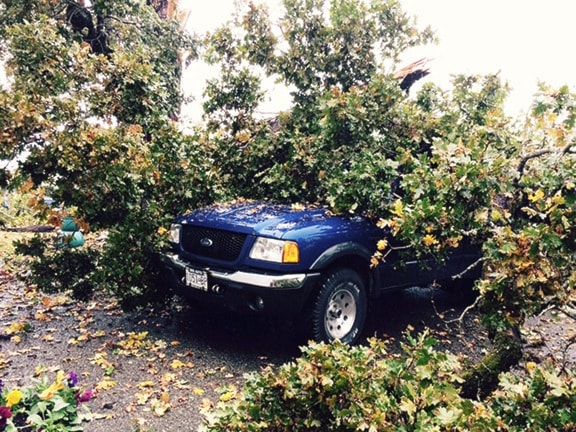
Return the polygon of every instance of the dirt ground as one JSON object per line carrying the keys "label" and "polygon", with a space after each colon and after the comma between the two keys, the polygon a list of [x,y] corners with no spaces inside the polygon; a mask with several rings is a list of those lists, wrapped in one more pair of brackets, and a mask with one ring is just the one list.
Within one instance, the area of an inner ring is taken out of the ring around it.
{"label": "dirt ground", "polygon": [[[8,387],[29,385],[37,373],[55,374],[57,370],[74,371],[80,379],[79,387],[96,389],[96,397],[88,404],[94,419],[84,425],[86,432],[133,431],[173,431],[196,430],[202,419],[199,408],[219,400],[219,389],[225,386],[241,387],[247,373],[256,372],[268,364],[279,365],[299,355],[298,343],[290,323],[271,322],[258,318],[241,318],[192,308],[176,300],[165,308],[123,313],[115,301],[102,295],[88,302],[77,302],[64,295],[45,295],[28,288],[4,268],[0,257],[0,377]],[[489,347],[489,342],[474,311],[458,319],[471,299],[456,299],[437,289],[417,288],[383,298],[372,308],[365,336],[385,337],[395,341],[390,349],[396,349],[404,331],[429,329],[439,341],[439,347],[474,359],[480,358]],[[527,360],[541,362],[549,359],[567,368],[576,368],[576,322],[549,311],[543,316],[530,320],[525,331]]]}

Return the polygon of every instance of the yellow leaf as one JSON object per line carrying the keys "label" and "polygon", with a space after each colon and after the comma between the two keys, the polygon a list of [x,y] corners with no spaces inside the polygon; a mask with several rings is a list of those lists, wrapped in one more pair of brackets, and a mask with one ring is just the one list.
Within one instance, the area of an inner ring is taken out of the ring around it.
{"label": "yellow leaf", "polygon": [[44,313],[43,312],[39,312],[35,314],[35,319],[39,321],[47,321],[49,320],[48,316]]}
{"label": "yellow leaf", "polygon": [[36,367],[34,372],[33,375],[33,376],[37,377],[41,375],[47,371],[46,367],[42,365],[40,365]]}
{"label": "yellow leaf", "polygon": [[382,251],[386,249],[388,245],[388,241],[384,239],[382,239],[377,242],[377,246],[378,250]]}
{"label": "yellow leaf", "polygon": [[378,228],[382,229],[389,226],[390,224],[391,223],[387,220],[383,219],[379,219],[376,224]]}
{"label": "yellow leaf", "polygon": [[231,390],[224,393],[220,395],[220,401],[225,402],[229,401],[235,398],[236,396],[236,392],[234,388],[231,389]]}
{"label": "yellow leaf", "polygon": [[160,417],[164,416],[167,411],[171,408],[171,404],[161,401],[163,400],[153,400],[152,405],[153,411],[156,416]]}
{"label": "yellow leaf", "polygon": [[132,404],[128,406],[125,409],[126,412],[129,413],[135,412],[136,410],[135,406]]}
{"label": "yellow leaf", "polygon": [[404,211],[402,201],[398,199],[399,200],[396,200],[391,211],[391,213],[397,216],[402,216]]}
{"label": "yellow leaf", "polygon": [[163,385],[167,385],[170,383],[175,381],[176,379],[176,375],[173,373],[167,372],[169,373],[165,373],[162,378],[162,383]]}
{"label": "yellow leaf", "polygon": [[3,355],[0,354],[0,369],[1,369],[5,368],[9,366],[11,361],[10,360],[6,360]]}
{"label": "yellow leaf", "polygon": [[553,204],[558,205],[562,205],[566,203],[566,202],[565,198],[561,195],[556,195],[551,200]]}
{"label": "yellow leaf", "polygon": [[431,234],[427,234],[427,235],[423,237],[422,242],[425,246],[429,247],[433,245],[438,244],[438,240],[432,235]]}
{"label": "yellow leaf", "polygon": [[94,358],[91,359],[91,363],[99,366],[103,369],[107,369],[112,368],[115,366],[105,358],[107,357],[107,352],[96,352]]}
{"label": "yellow leaf", "polygon": [[532,202],[536,202],[541,200],[544,196],[544,192],[540,189],[533,194],[529,195],[529,200]]}
{"label": "yellow leaf", "polygon": [[138,387],[142,388],[153,387],[155,385],[153,381],[145,381],[137,384]]}
{"label": "yellow leaf", "polygon": [[251,136],[250,132],[246,130],[242,130],[235,135],[235,139],[241,142],[241,143],[245,143],[249,141],[251,137]]}
{"label": "yellow leaf", "polygon": [[139,405],[143,405],[147,403],[150,398],[152,393],[136,393],[137,404]]}
{"label": "yellow leaf", "polygon": [[204,390],[200,388],[196,387],[193,390],[194,394],[199,395],[197,396],[202,396],[204,394]]}
{"label": "yellow leaf", "polygon": [[214,404],[210,399],[204,398],[201,403],[200,408],[204,410],[209,409],[214,407]]}
{"label": "yellow leaf", "polygon": [[118,384],[106,377],[95,386],[95,390],[109,390],[113,388]]}
{"label": "yellow leaf", "polygon": [[187,364],[186,364],[181,361],[177,359],[176,359],[172,361],[171,366],[172,369],[177,369],[182,368],[187,366]]}
{"label": "yellow leaf", "polygon": [[417,408],[413,401],[403,396],[401,402],[399,406],[400,410],[406,412],[409,416],[411,419]]}
{"label": "yellow leaf", "polygon": [[8,332],[10,334],[15,334],[24,331],[25,327],[25,324],[23,323],[13,323],[11,324],[10,324]]}
{"label": "yellow leaf", "polygon": [[462,238],[461,236],[456,236],[458,237],[453,237],[447,240],[447,244],[451,247],[456,248],[458,248],[459,244],[459,243]]}

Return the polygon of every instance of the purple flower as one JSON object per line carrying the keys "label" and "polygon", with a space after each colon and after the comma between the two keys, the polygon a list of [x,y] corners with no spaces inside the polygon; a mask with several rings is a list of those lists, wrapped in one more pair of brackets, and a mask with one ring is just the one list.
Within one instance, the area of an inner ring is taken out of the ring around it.
{"label": "purple flower", "polygon": [[0,430],[4,430],[7,424],[7,419],[11,418],[12,417],[12,413],[9,407],[4,406],[0,406]]}
{"label": "purple flower", "polygon": [[0,378],[0,391],[1,393],[4,386],[3,382]]}
{"label": "purple flower", "polygon": [[78,391],[76,394],[76,399],[78,404],[88,402],[92,399],[94,395],[94,391],[92,390],[87,390],[83,392],[85,393],[80,394]]}
{"label": "purple flower", "polygon": [[68,383],[69,387],[76,387],[76,386],[78,383],[78,378],[76,374],[72,371],[69,376],[68,379]]}

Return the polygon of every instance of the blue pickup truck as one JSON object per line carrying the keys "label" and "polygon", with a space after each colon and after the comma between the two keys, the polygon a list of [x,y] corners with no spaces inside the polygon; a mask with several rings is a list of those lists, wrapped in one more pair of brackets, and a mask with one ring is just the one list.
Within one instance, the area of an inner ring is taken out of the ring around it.
{"label": "blue pickup truck", "polygon": [[358,216],[340,216],[332,214],[324,208],[281,205],[267,202],[245,201],[199,209],[177,218],[172,225],[170,235],[172,249],[161,256],[174,291],[189,300],[227,309],[234,313],[248,312],[282,318],[293,318],[309,337],[319,341],[331,342],[336,339],[352,344],[358,342],[362,332],[369,300],[377,297],[384,291],[425,285],[448,278],[465,270],[478,258],[477,248],[463,248],[455,252],[444,266],[403,259],[401,266],[395,254],[387,255],[387,261],[371,267],[371,258],[376,250],[377,241],[385,236],[385,232],[369,220]]}

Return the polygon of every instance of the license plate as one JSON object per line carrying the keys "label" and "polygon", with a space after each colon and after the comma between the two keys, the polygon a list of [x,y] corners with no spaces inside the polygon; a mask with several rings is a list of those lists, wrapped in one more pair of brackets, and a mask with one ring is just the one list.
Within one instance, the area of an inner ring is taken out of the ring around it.
{"label": "license plate", "polygon": [[193,288],[205,291],[209,290],[208,289],[208,276],[206,271],[189,268],[186,268],[186,285]]}

